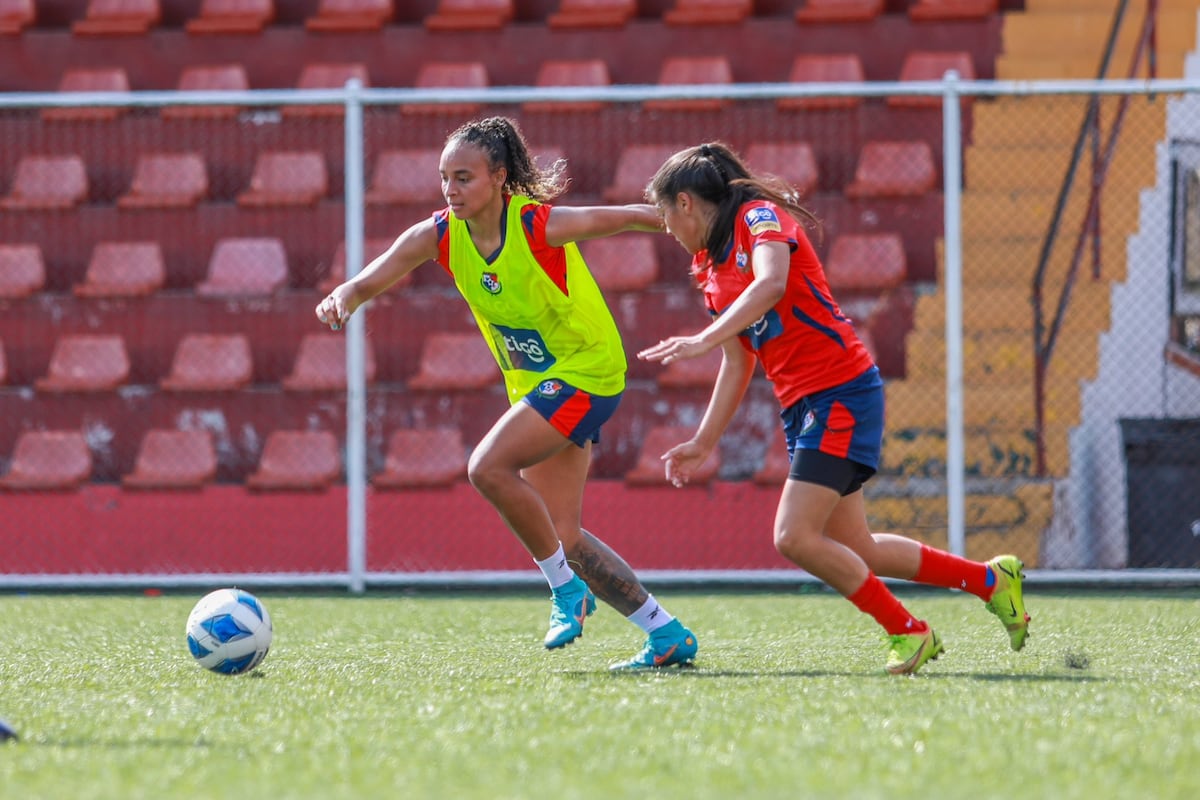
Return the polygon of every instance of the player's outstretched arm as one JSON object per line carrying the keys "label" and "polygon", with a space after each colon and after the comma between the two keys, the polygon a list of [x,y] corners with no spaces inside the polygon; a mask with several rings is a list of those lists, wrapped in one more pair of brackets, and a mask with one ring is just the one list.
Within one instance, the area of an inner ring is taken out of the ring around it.
{"label": "player's outstretched arm", "polygon": [[570,242],[603,237],[627,231],[662,231],[662,222],[656,208],[649,204],[630,204],[619,206],[602,206],[586,207],[554,206],[550,211],[546,226],[546,237],[549,244],[557,247]]}

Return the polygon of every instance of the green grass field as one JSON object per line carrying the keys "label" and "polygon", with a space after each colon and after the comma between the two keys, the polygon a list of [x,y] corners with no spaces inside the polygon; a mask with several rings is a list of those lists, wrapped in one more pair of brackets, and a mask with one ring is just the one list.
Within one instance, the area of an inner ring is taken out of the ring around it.
{"label": "green grass field", "polygon": [[972,596],[939,592],[901,593],[910,608],[936,625],[948,651],[916,677],[890,677],[883,672],[884,643],[873,622],[830,592],[701,594],[661,588],[656,594],[698,634],[702,649],[695,669],[610,676],[606,664],[639,648],[643,635],[605,606],[590,620],[583,640],[552,654],[539,644],[550,605],[542,593],[322,596],[259,592],[275,621],[275,644],[261,668],[246,676],[224,677],[199,669],[186,650],[182,626],[198,593],[157,597],[102,595],[0,595],[0,715],[18,728],[22,741],[0,746],[0,797],[25,798],[573,798],[1194,798],[1200,796],[1200,592],[1097,594],[1027,591],[1033,631],[1025,652],[1011,653],[1001,627]]}

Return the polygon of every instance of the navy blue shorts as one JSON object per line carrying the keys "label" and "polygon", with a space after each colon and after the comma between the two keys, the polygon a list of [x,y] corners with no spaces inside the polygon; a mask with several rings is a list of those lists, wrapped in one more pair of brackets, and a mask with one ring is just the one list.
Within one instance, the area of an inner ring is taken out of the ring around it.
{"label": "navy blue shorts", "polygon": [[578,446],[582,447],[589,441],[598,443],[600,427],[613,415],[623,395],[603,396],[589,394],[557,378],[547,378],[540,383],[522,399],[549,422],[553,427]]}

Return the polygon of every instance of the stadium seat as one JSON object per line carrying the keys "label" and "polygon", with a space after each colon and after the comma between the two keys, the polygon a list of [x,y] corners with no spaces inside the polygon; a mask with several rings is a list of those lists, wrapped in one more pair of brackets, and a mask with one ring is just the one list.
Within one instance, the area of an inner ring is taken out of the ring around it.
{"label": "stadium seat", "polygon": [[320,32],[350,32],[377,31],[390,21],[394,13],[393,0],[320,0],[316,13],[305,21],[305,26],[309,31]]}
{"label": "stadium seat", "polygon": [[253,490],[323,490],[339,479],[341,472],[339,445],[335,435],[327,431],[275,430],[268,434],[262,451],[257,470],[246,478],[246,485]]}
{"label": "stadium seat", "polygon": [[[280,381],[283,388],[290,391],[308,391],[345,390],[347,385],[346,337],[333,333],[309,333],[302,337],[292,371]],[[368,385],[376,379],[376,362],[370,340],[365,343],[365,377]]]}
{"label": "stadium seat", "polygon": [[200,296],[265,295],[286,287],[288,278],[287,256],[282,241],[275,237],[227,237],[218,240],[211,255],[206,279],[195,287]]}
{"label": "stadium seat", "polygon": [[0,341],[0,385],[6,384],[7,379],[7,361],[4,347],[2,341]]}
{"label": "stadium seat", "polygon": [[[535,85],[539,87],[599,87],[610,86],[612,82],[607,63],[601,59],[580,59],[578,60],[547,60],[540,65],[535,80]],[[595,111],[604,107],[605,102],[597,100],[530,102],[522,104],[522,110],[528,112],[544,112]]]}
{"label": "stadium seat", "polygon": [[218,464],[211,433],[201,430],[179,430],[154,428],[147,431],[139,446],[133,471],[123,476],[121,482],[125,488],[143,490],[172,489],[199,489],[215,479]]}
{"label": "stadium seat", "polygon": [[23,155],[17,163],[15,175],[8,195],[0,199],[0,208],[7,210],[60,210],[72,208],[87,199],[88,192],[88,178],[83,159],[78,155]]}
{"label": "stadium seat", "polygon": [[728,25],[742,22],[753,13],[753,0],[676,0],[672,6],[664,11],[662,19],[667,25]]}
{"label": "stadium seat", "polygon": [[[835,53],[831,54],[809,54],[796,56],[792,64],[788,79],[792,83],[860,83],[864,81],[864,70],[860,57],[854,53]],[[816,110],[854,108],[861,104],[861,96],[822,96],[818,97],[801,97],[779,98],[775,105],[781,110]]]}
{"label": "stadium seat", "polygon": [[207,170],[203,155],[197,152],[176,153],[143,153],[138,155],[133,177],[128,192],[117,199],[118,207],[124,209],[139,209],[192,208],[207,196],[209,185]]}
{"label": "stadium seat", "polygon": [[444,203],[438,174],[441,152],[441,147],[413,149],[392,149],[381,152],[375,161],[365,196],[367,205],[417,204]]}
{"label": "stadium seat", "polygon": [[373,487],[381,489],[427,488],[452,485],[466,478],[467,454],[459,428],[442,427],[430,429],[397,429],[389,437],[384,469],[371,479]]}
{"label": "stadium seat", "polygon": [[[317,287],[320,292],[327,293],[346,280],[346,244],[343,239],[336,249],[329,272]],[[364,241],[364,258],[363,267],[390,247],[395,239],[389,238],[369,238]],[[403,286],[411,282],[412,278],[411,272],[393,286]]]}
{"label": "stadium seat", "polygon": [[645,187],[663,163],[680,148],[673,144],[634,144],[625,146],[620,152],[613,174],[612,182],[603,191],[603,197],[607,202],[616,203],[644,202]]}
{"label": "stadium seat", "polygon": [[274,0],[203,0],[197,15],[186,22],[185,29],[190,34],[256,34],[262,32],[274,17]]}
{"label": "stadium seat", "polygon": [[[82,93],[103,92],[113,92],[126,93],[130,91],[128,76],[123,67],[103,67],[101,68],[82,68],[68,69],[63,73],[58,86],[58,92],[78,92]],[[107,106],[45,107],[41,112],[42,119],[49,121],[111,120],[116,118],[125,110],[119,107]]]}
{"label": "stadium seat", "polygon": [[328,193],[329,187],[328,173],[323,155],[319,150],[295,152],[271,151],[259,153],[255,161],[249,187],[237,196],[237,205],[244,207],[285,206],[299,206],[314,205]]}
{"label": "stadium seat", "polygon": [[251,384],[253,377],[253,362],[249,338],[243,334],[214,334],[192,333],[183,336],[176,347],[169,373],[161,381],[160,386],[163,390],[182,392],[215,392],[238,390]]}
{"label": "stadium seat", "polygon": [[161,13],[159,0],[88,0],[84,18],[75,22],[72,26],[72,33],[82,36],[133,35],[145,34],[160,21]]}
{"label": "stadium seat", "polygon": [[656,377],[656,383],[663,388],[709,388],[714,385],[722,360],[722,350],[718,347],[699,357],[673,361],[661,368]]}
{"label": "stadium seat", "polygon": [[795,13],[795,20],[800,23],[839,23],[870,22],[885,12],[885,0],[807,0]]}
{"label": "stadium seat", "polygon": [[63,334],[58,338],[52,351],[46,375],[35,380],[35,389],[48,392],[100,392],[113,390],[126,381],[129,375],[131,366],[124,339],[120,335],[106,334]]}
{"label": "stadium seat", "polygon": [[496,384],[502,376],[490,350],[478,332],[467,332],[433,332],[427,335],[422,345],[418,370],[407,382],[409,389],[426,390],[435,390],[481,389]]}
{"label": "stadium seat", "polygon": [[854,292],[878,292],[901,285],[907,280],[907,262],[902,237],[896,233],[874,233],[870,234],[843,234],[836,237],[831,245],[825,264],[826,275],[831,289],[836,295],[839,291]]}
{"label": "stadium seat", "polygon": [[[974,80],[976,76],[973,59],[970,53],[966,51],[935,52],[931,51],[911,51],[905,56],[901,69],[899,80],[903,82],[912,81],[941,81],[948,70],[955,70],[961,80]],[[887,98],[888,106],[900,108],[940,108],[942,100],[941,95],[895,95]],[[963,102],[969,102],[969,98],[963,98]]]}
{"label": "stadium seat", "polygon": [[[427,62],[422,64],[415,79],[414,88],[433,89],[444,89],[486,88],[490,83],[486,67],[482,61],[466,61],[464,62]],[[481,103],[469,102],[458,103],[417,103],[400,106],[402,113],[445,114],[464,115],[476,113],[481,107]]]}
{"label": "stadium seat", "polygon": [[[674,446],[691,439],[695,432],[693,427],[663,425],[651,427],[644,435],[636,465],[624,475],[625,484],[633,486],[670,486],[666,479],[664,462],[660,459],[661,455]],[[715,448],[705,463],[700,466],[687,485],[700,486],[710,483],[717,475],[720,465],[719,452]]]}
{"label": "stadium seat", "polygon": [[773,175],[785,181],[797,191],[802,199],[807,197],[817,189],[819,177],[817,164],[812,146],[806,142],[775,142],[757,141],[751,143],[745,153],[746,162],[757,172]]}
{"label": "stadium seat", "polygon": [[763,461],[758,470],[752,475],[752,480],[755,484],[767,486],[782,485],[787,479],[790,469],[790,462],[787,449],[786,439],[780,427],[776,432],[766,448]]}
{"label": "stadium seat", "polygon": [[659,267],[655,242],[658,235],[649,233],[626,233],[619,235],[581,241],[578,246],[599,286],[604,292],[637,291],[651,286],[658,278]]}
{"label": "stadium seat", "polygon": [[637,0],[560,0],[557,10],[547,16],[547,25],[552,29],[589,28],[622,28],[637,15]]}
{"label": "stadium seat", "polygon": [[28,243],[0,244],[0,300],[12,300],[28,297],[44,289],[46,277],[44,261],[41,248],[38,244]]}
{"label": "stadium seat", "polygon": [[984,19],[998,12],[999,8],[998,0],[919,0],[908,8],[909,17],[915,21],[946,21]]}
{"label": "stadium seat", "polygon": [[[680,56],[666,58],[661,66],[657,82],[661,86],[699,85],[712,84],[730,84],[734,81],[729,60],[725,55],[688,57]],[[648,100],[643,103],[644,108],[651,110],[683,110],[696,111],[719,110],[729,105],[729,101],[721,98],[695,98],[693,99]]]}
{"label": "stadium seat", "polygon": [[0,478],[0,487],[10,490],[74,490],[89,479],[92,471],[92,455],[82,432],[74,430],[35,430],[22,432],[17,438],[8,472]]}
{"label": "stadium seat", "polygon": [[924,194],[937,186],[937,173],[930,144],[923,140],[908,141],[869,141],[863,145],[857,162],[853,181],[846,186],[845,193],[849,198],[916,196]]}
{"label": "stadium seat", "polygon": [[[370,87],[369,71],[366,64],[357,62],[352,63],[310,63],[303,67],[297,81],[296,88],[304,90],[329,89],[343,89],[349,80],[356,79],[362,88]],[[344,105],[340,104],[284,105],[281,110],[284,116],[338,116],[344,114]]]}
{"label": "stadium seat", "polygon": [[0,0],[0,35],[19,35],[28,27],[35,23],[36,12],[34,0]]}
{"label": "stadium seat", "polygon": [[[250,87],[246,69],[241,64],[225,64],[208,66],[198,65],[185,67],[182,71],[176,88],[181,92],[196,91],[247,91]],[[181,105],[163,107],[161,114],[165,119],[223,118],[236,116],[239,107],[226,105]]]}
{"label": "stadium seat", "polygon": [[94,245],[83,281],[72,288],[77,297],[130,297],[150,295],[162,288],[165,282],[165,268],[161,246],[158,241],[125,242],[101,241]]}
{"label": "stadium seat", "polygon": [[425,17],[424,24],[427,30],[439,31],[498,30],[514,18],[514,0],[438,0],[433,13]]}

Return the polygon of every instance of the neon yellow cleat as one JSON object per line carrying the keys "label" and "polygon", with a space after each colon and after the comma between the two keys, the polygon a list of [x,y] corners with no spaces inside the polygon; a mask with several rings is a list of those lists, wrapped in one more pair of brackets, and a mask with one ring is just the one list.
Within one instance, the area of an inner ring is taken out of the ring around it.
{"label": "neon yellow cleat", "polygon": [[997,616],[1008,631],[1012,650],[1019,651],[1023,648],[1028,635],[1028,625],[1031,619],[1024,606],[1022,591],[1023,571],[1024,563],[1014,555],[1000,555],[987,562],[996,579],[995,589],[986,607]]}
{"label": "neon yellow cleat", "polygon": [[940,639],[930,626],[926,631],[920,633],[893,635],[889,637],[890,647],[886,667],[888,672],[895,675],[906,674],[914,674],[928,661],[936,659],[945,650]]}

